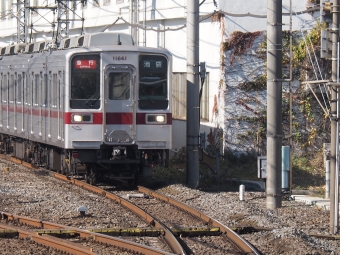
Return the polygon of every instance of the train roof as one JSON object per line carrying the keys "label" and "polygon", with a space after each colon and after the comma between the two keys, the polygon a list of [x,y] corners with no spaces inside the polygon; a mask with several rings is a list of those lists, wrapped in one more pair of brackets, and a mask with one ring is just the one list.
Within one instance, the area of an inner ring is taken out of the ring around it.
{"label": "train roof", "polygon": [[23,43],[8,46],[0,48],[0,56],[5,56],[21,54],[29,54],[42,52],[49,51],[60,51],[74,49],[76,50],[73,52],[81,52],[86,48],[87,51],[105,51],[103,50],[114,51],[116,50],[121,51],[128,51],[151,52],[155,52],[164,53],[168,51],[164,49],[151,48],[145,47],[135,46],[132,38],[130,35],[122,33],[110,32],[102,32],[100,33],[96,33],[83,35],[62,39],[58,47],[51,41],[45,41],[27,44]]}

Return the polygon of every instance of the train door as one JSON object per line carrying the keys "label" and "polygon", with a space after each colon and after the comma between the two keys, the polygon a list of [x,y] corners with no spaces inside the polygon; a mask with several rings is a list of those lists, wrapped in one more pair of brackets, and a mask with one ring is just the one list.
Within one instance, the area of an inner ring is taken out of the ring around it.
{"label": "train door", "polygon": [[105,75],[105,110],[106,118],[104,140],[106,144],[114,144],[129,145],[134,144],[136,137],[136,114],[135,91],[135,83],[136,71],[134,67],[127,65],[111,65],[107,67]]}

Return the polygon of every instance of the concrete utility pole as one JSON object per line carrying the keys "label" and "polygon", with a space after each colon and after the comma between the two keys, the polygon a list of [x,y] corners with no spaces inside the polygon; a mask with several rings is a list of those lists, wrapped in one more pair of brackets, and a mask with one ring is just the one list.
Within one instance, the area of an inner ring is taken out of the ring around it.
{"label": "concrete utility pole", "polygon": [[[338,86],[331,87],[331,139],[330,162],[330,233],[335,235],[338,231],[339,206],[338,205],[339,201],[338,194],[339,191],[338,186],[338,171],[339,163],[337,159],[338,157],[338,151],[337,147],[339,146],[338,123],[338,111],[337,107],[339,98],[338,95],[338,88]],[[337,84],[338,80],[338,48],[337,44],[338,44],[340,18],[339,11],[340,11],[339,4],[340,0],[333,0],[331,7],[332,21],[332,25],[331,29],[332,37],[332,82]]]}
{"label": "concrete utility pole", "polygon": [[199,1],[195,0],[188,0],[187,3],[187,115],[186,146],[187,150],[186,159],[186,173],[187,185],[192,188],[196,188],[199,184],[199,141],[198,143],[199,135],[199,59]]}
{"label": "concrete utility pole", "polygon": [[281,167],[282,156],[281,152],[282,142],[282,0],[267,0],[267,172],[266,203],[268,209],[275,209],[282,206],[281,196],[282,192],[281,185],[282,174]]}

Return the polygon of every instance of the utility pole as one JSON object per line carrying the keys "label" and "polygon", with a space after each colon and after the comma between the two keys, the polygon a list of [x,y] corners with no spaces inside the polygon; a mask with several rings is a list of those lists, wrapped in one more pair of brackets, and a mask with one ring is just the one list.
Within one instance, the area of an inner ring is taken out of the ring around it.
{"label": "utility pole", "polygon": [[18,15],[17,24],[17,43],[27,43],[28,39],[28,27],[29,13],[29,9],[27,8],[25,8],[29,6],[29,1],[27,0],[17,0],[17,11]]}
{"label": "utility pole", "polygon": [[186,178],[187,184],[190,188],[194,188],[198,187],[199,183],[199,120],[200,122],[199,115],[199,1],[195,0],[188,0],[187,3],[187,109],[186,148]]}
{"label": "utility pole", "polygon": [[139,45],[138,34],[137,30],[139,29],[137,28],[138,22],[138,15],[137,0],[130,0],[129,7],[130,13],[130,33],[133,39],[135,45]]}
{"label": "utility pole", "polygon": [[[81,34],[83,34],[84,30],[84,5],[86,4],[87,0],[76,0],[72,1],[68,0],[56,0],[58,12],[57,20],[58,22],[57,26],[56,41],[57,44],[60,43],[61,39],[69,37],[70,34],[69,27],[71,21],[81,21]],[[82,12],[81,16],[77,15],[75,11],[70,8],[70,3],[73,3],[74,1],[76,6],[79,2],[81,4],[81,8]],[[70,13],[73,13],[75,16],[75,18],[70,18]]]}
{"label": "utility pole", "polygon": [[339,97],[338,88],[338,42],[339,32],[340,16],[338,12],[340,11],[339,4],[340,0],[333,0],[331,7],[332,23],[331,31],[332,37],[332,78],[332,82],[337,84],[336,86],[331,86],[331,139],[330,162],[330,233],[335,235],[338,231],[339,205],[339,200],[338,196],[339,191],[338,187],[339,183],[338,178],[339,172],[338,174],[339,164],[338,160],[339,156],[338,154],[339,140],[338,117],[338,103]]}
{"label": "utility pole", "polygon": [[266,203],[268,209],[275,209],[281,207],[282,203],[281,198],[282,191],[281,184],[282,174],[281,167],[282,155],[281,151],[282,145],[282,0],[267,0],[267,170]]}
{"label": "utility pole", "polygon": [[292,104],[293,98],[293,92],[292,88],[293,78],[292,68],[293,70],[292,63],[293,59],[292,44],[293,35],[292,26],[292,0],[290,0],[290,52],[289,57],[290,55],[289,72],[289,110],[290,114],[289,121],[290,124],[289,129],[289,144],[290,148],[289,161],[289,194],[292,195],[292,175],[293,177],[292,170],[292,149],[293,145],[292,132],[292,112],[293,108]]}

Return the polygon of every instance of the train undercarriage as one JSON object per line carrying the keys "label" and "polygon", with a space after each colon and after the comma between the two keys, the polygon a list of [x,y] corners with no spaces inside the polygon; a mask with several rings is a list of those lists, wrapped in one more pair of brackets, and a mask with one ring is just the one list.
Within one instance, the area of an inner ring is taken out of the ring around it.
{"label": "train undercarriage", "polygon": [[72,176],[82,176],[89,184],[96,184],[98,176],[107,179],[119,181],[129,186],[137,185],[139,175],[143,173],[144,168],[156,165],[168,166],[169,158],[169,150],[157,149],[159,150],[139,150],[137,145],[121,146],[115,146],[102,145],[100,149],[65,149],[8,135],[4,134],[0,134],[0,153],[4,154],[8,154],[16,158],[29,163],[33,165],[55,171],[61,174]]}

